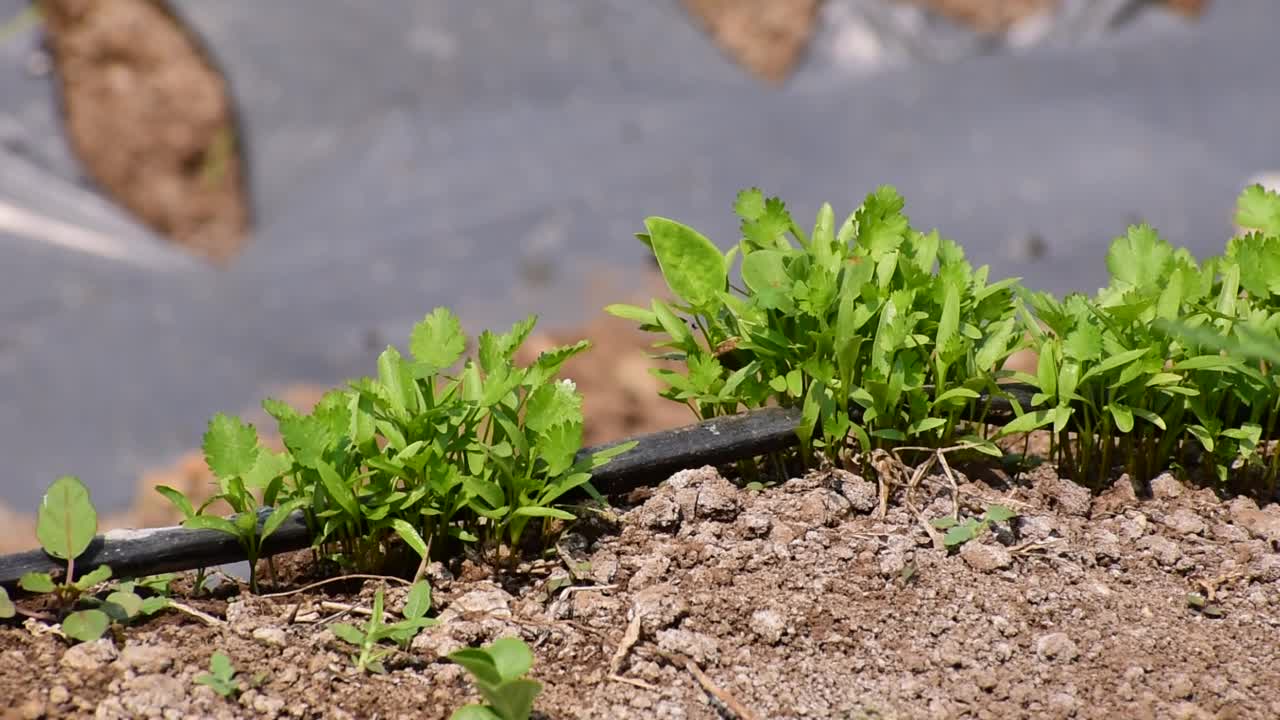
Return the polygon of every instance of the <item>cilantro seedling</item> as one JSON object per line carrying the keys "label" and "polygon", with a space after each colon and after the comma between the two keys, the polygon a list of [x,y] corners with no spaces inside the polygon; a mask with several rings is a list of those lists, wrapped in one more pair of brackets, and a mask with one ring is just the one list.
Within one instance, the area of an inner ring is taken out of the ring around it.
{"label": "cilantro seedling", "polygon": [[[238,537],[252,561],[261,551],[261,543],[293,510],[302,510],[317,549],[345,566],[371,570],[381,565],[398,546],[411,549],[422,560],[455,552],[459,543],[478,543],[497,560],[503,557],[502,547],[520,549],[529,528],[539,528],[544,542],[575,516],[565,508],[565,496],[580,489],[595,500],[603,500],[590,484],[591,471],[635,445],[626,442],[581,459],[583,424],[580,394],[572,382],[554,377],[566,360],[590,347],[586,341],[545,351],[529,366],[519,366],[513,357],[535,326],[534,316],[517,323],[506,333],[481,333],[475,357],[462,362],[468,341],[455,314],[439,307],[412,328],[408,356],[390,346],[378,357],[376,378],[361,378],[326,394],[308,414],[271,399],[263,407],[276,420],[286,451],[278,454],[260,447],[255,430],[232,417],[216,416],[205,439],[206,458],[220,483],[221,495],[240,513],[233,519],[209,517],[171,488],[157,488],[186,515],[188,527],[210,527]],[[255,522],[269,506],[270,512],[259,531]],[[253,490],[262,490],[262,508],[254,500]],[[504,553],[514,564],[519,552]]]}
{"label": "cilantro seedling", "polygon": [[359,652],[351,658],[360,672],[385,673],[382,659],[391,653],[391,649],[379,646],[383,640],[392,640],[405,649],[420,630],[438,623],[437,619],[425,617],[431,606],[430,585],[425,581],[418,581],[411,587],[404,609],[404,619],[394,623],[386,623],[383,616],[384,599],[382,588],[375,591],[371,615],[362,628],[344,623],[336,623],[330,628],[335,636],[359,648]]}
{"label": "cilantro seedling", "polygon": [[448,654],[450,660],[463,666],[470,674],[486,705],[470,704],[456,710],[450,720],[527,720],[531,713],[535,699],[542,689],[542,684],[525,676],[533,665],[533,654],[521,639],[514,637],[502,637],[483,648],[467,648]]}
{"label": "cilantro seedling", "polygon": [[[181,492],[166,486],[157,486],[156,490],[169,500],[185,517],[183,524],[187,528],[215,530],[235,537],[244,549],[249,563],[251,592],[258,593],[256,567],[263,543],[291,513],[302,505],[302,501],[287,501],[273,507],[259,527],[260,506],[253,490],[263,490],[263,505],[271,508],[281,489],[281,477],[287,468],[286,460],[279,455],[259,446],[256,429],[234,417],[218,414],[210,421],[203,444],[206,462],[218,480],[220,491],[196,509]],[[205,513],[207,506],[219,500],[225,501],[237,514],[230,519]]]}
{"label": "cilantro seedling", "polygon": [[[1012,279],[989,283],[987,267],[973,269],[956,243],[912,228],[902,211],[903,201],[892,187],[881,187],[837,227],[831,206],[823,204],[810,234],[801,230],[782,201],[752,189],[741,192],[735,204],[743,239],[726,254],[693,229],[666,218],[648,217],[643,239],[653,251],[676,302],[652,301],[649,308],[613,304],[605,310],[666,337],[657,346],[669,351],[664,357],[685,361],[685,373],[660,368],[654,373],[668,385],[663,396],[689,405],[702,420],[771,404],[801,407],[800,442],[802,459],[808,464],[812,448],[825,447],[829,458],[851,458],[846,440],[852,436],[861,452],[913,438],[933,447],[951,443],[981,392],[996,393],[1004,361],[1021,346]],[[985,438],[964,436],[979,450],[996,456],[1000,452]],[[730,283],[729,268],[740,254],[741,287]],[[860,423],[851,422],[850,408],[860,408]]]}
{"label": "cilantro seedling", "polygon": [[195,678],[195,682],[207,686],[225,698],[233,697],[240,692],[240,684],[237,678],[237,673],[229,657],[221,651],[216,651],[210,656],[209,667],[209,672],[200,675]]}
{"label": "cilantro seedling", "polygon": [[940,530],[945,530],[944,543],[948,549],[954,549],[976,538],[996,524],[1008,521],[1017,516],[1014,511],[1003,505],[990,505],[980,518],[969,517],[962,522],[952,517],[937,518],[930,522],[932,526]]}

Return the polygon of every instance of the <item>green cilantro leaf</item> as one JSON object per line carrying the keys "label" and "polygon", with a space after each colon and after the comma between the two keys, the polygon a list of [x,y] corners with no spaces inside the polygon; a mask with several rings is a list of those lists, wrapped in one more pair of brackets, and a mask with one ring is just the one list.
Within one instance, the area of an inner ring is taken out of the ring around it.
{"label": "green cilantro leaf", "polygon": [[1130,227],[1126,235],[1113,241],[1106,258],[1107,267],[1113,279],[1128,286],[1142,290],[1160,290],[1163,286],[1163,279],[1167,273],[1167,266],[1172,261],[1174,253],[1172,248],[1150,225],[1142,224]]}
{"label": "green cilantro leaf", "polygon": [[219,479],[226,480],[231,478],[248,474],[257,460],[259,450],[257,433],[253,426],[245,424],[238,418],[219,413],[211,419],[203,440],[203,448],[206,461],[209,467]]}
{"label": "green cilantro leaf", "polygon": [[461,357],[466,347],[466,338],[458,318],[447,308],[439,307],[414,326],[411,333],[410,350],[415,359],[437,370],[450,367]]}
{"label": "green cilantro leaf", "polygon": [[1266,189],[1261,184],[1254,184],[1244,189],[1237,201],[1236,223],[1242,227],[1258,230],[1268,235],[1280,236],[1280,194]]}

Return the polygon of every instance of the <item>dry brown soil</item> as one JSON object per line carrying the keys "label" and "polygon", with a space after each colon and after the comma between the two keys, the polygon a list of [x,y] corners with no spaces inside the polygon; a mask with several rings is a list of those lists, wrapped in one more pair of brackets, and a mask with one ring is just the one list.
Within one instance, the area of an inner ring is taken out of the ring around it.
{"label": "dry brown soil", "polygon": [[240,133],[229,87],[205,50],[161,0],[41,0],[40,6],[57,80],[66,135],[87,174],[115,201],[153,229],[193,252],[222,264],[230,260],[244,245],[250,220],[246,170],[240,151]]}
{"label": "dry brown soil", "polygon": [[[119,636],[72,647],[39,621],[0,629],[0,696],[14,701],[6,717],[444,718],[473,695],[461,668],[441,659],[442,653],[505,635],[521,635],[535,650],[534,676],[547,686],[537,705],[544,718],[1257,718],[1280,718],[1280,509],[1185,488],[1167,474],[1152,481],[1153,499],[1138,500],[1126,479],[1098,497],[1041,467],[1022,477],[985,482],[931,477],[912,490],[896,487],[886,518],[878,518],[877,485],[843,471],[816,472],[761,491],[740,490],[710,468],[680,472],[654,491],[632,497],[615,525],[599,519],[562,539],[558,555],[497,578],[474,564],[430,567],[440,623],[389,661],[389,674],[359,677],[349,661],[350,650],[325,627],[348,605],[367,610],[376,580],[351,593],[325,588],[283,596],[187,600],[213,616],[213,625],[170,611]],[[1021,516],[953,553],[937,547],[911,508],[932,519],[952,512],[968,515],[1000,501]],[[193,682],[215,650],[223,650],[256,686],[230,701]],[[1193,591],[1208,599],[1208,613],[1188,605]],[[404,597],[398,585],[391,590],[393,612]]]}

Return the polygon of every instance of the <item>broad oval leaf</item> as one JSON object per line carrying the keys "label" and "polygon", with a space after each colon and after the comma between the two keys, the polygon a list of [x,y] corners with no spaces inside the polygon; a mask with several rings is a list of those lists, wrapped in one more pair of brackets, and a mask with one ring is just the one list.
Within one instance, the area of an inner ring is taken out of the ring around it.
{"label": "broad oval leaf", "polygon": [[425,580],[420,580],[412,585],[406,599],[402,613],[406,619],[416,619],[425,618],[432,608],[432,596],[430,584]]}
{"label": "broad oval leaf", "polygon": [[503,679],[497,668],[495,661],[485,649],[465,648],[448,654],[448,659],[462,666],[472,674],[478,681],[492,686],[500,684]]}
{"label": "broad oval leaf", "polygon": [[503,681],[514,680],[524,675],[531,669],[534,659],[531,650],[521,639],[513,636],[497,638],[485,649]]}
{"label": "broad oval leaf", "polygon": [[106,631],[110,624],[110,618],[105,612],[95,609],[72,612],[62,623],[62,630],[69,637],[82,642],[88,642],[99,639]]}
{"label": "broad oval leaf", "polygon": [[720,295],[724,292],[727,282],[727,270],[723,254],[711,241],[692,228],[672,220],[654,216],[645,220],[654,251],[664,278],[672,291],[680,298],[695,308],[708,309],[718,307]]}
{"label": "broad oval leaf", "polygon": [[63,476],[53,482],[44,495],[38,513],[36,533],[39,541],[46,552],[59,559],[70,560],[80,555],[91,543],[97,531],[97,514],[85,485],[76,476]]}
{"label": "broad oval leaf", "polygon": [[143,603],[143,598],[132,592],[120,591],[116,591],[109,594],[106,599],[106,602],[118,606],[122,611],[125,619],[132,618],[140,613]]}

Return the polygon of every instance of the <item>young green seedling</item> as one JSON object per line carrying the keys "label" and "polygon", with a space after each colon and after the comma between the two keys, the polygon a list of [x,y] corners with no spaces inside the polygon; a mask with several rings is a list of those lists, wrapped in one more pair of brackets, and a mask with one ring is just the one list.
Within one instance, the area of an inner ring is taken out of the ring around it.
{"label": "young green seedling", "polygon": [[438,623],[437,619],[425,617],[431,606],[430,585],[425,581],[419,581],[411,587],[403,613],[404,619],[395,623],[386,624],[383,617],[384,599],[382,588],[378,589],[375,593],[371,615],[362,628],[343,623],[337,623],[330,627],[335,636],[359,648],[359,653],[351,657],[360,672],[385,673],[385,668],[381,661],[394,650],[379,646],[383,640],[392,640],[405,649],[420,630]]}
{"label": "young green seedling", "polygon": [[221,651],[216,651],[211,655],[209,663],[210,672],[199,675],[195,678],[195,682],[207,686],[225,698],[237,695],[240,691],[239,682],[236,677],[237,673],[229,657]]}
{"label": "young green seedling", "polygon": [[[71,606],[92,587],[111,578],[111,569],[104,564],[75,580],[75,561],[89,546],[97,532],[97,514],[86,487],[76,476],[63,476],[54,481],[46,491],[37,515],[37,538],[46,553],[67,563],[64,578],[58,583],[50,573],[28,572],[19,579],[19,586],[28,592],[53,593],[63,606]],[[62,624],[63,633],[74,640],[87,641],[99,638],[111,624],[111,617],[105,609],[94,608],[72,612],[65,617]]]}
{"label": "young green seedling", "polygon": [[[235,537],[244,549],[249,563],[251,592],[258,593],[256,567],[263,543],[293,511],[301,506],[301,501],[287,501],[273,508],[259,527],[261,509],[253,490],[263,490],[263,506],[272,507],[281,488],[281,476],[289,467],[286,459],[259,446],[256,428],[219,412],[211,421],[204,437],[203,448],[207,464],[218,479],[220,491],[197,509],[181,492],[166,486],[157,486],[156,490],[169,500],[184,516],[183,527],[214,530]],[[207,506],[222,499],[237,513],[230,519],[204,513]]]}
{"label": "young green seedling", "polygon": [[[726,255],[694,229],[661,217],[646,218],[643,240],[652,249],[676,303],[654,300],[649,308],[612,304],[606,311],[639,322],[643,330],[666,334],[667,358],[685,361],[686,373],[660,369],[654,373],[669,386],[663,396],[687,404],[703,419],[774,404],[801,408],[801,460],[809,465],[811,448],[825,448],[829,459],[852,462],[847,439],[855,438],[863,455],[885,444],[918,437],[928,445],[951,444],[962,418],[982,391],[996,392],[1003,362],[1020,346],[1012,279],[987,283],[987,268],[972,268],[955,242],[911,229],[899,194],[887,185],[868,196],[862,206],[837,227],[832,207],[823,205],[810,234],[800,228],[782,202],[751,188],[739,194],[734,210],[741,220],[741,242]],[[741,255],[741,289],[731,283],[728,271],[736,255]],[[976,449],[998,456],[991,442],[977,436],[970,440]],[[850,408],[861,408],[859,423],[852,422]]]}
{"label": "young green seedling", "polygon": [[468,670],[486,705],[470,704],[456,710],[450,720],[528,720],[535,700],[543,688],[540,682],[524,677],[533,665],[533,653],[520,638],[503,636],[484,648],[467,648],[451,653],[448,657]]}
{"label": "young green seedling", "polygon": [[931,522],[932,526],[938,529],[947,531],[944,537],[944,543],[950,550],[958,547],[976,538],[995,524],[1007,521],[1017,516],[1014,511],[1002,505],[990,505],[981,517],[975,518],[971,517],[961,522],[951,517],[936,518]]}

